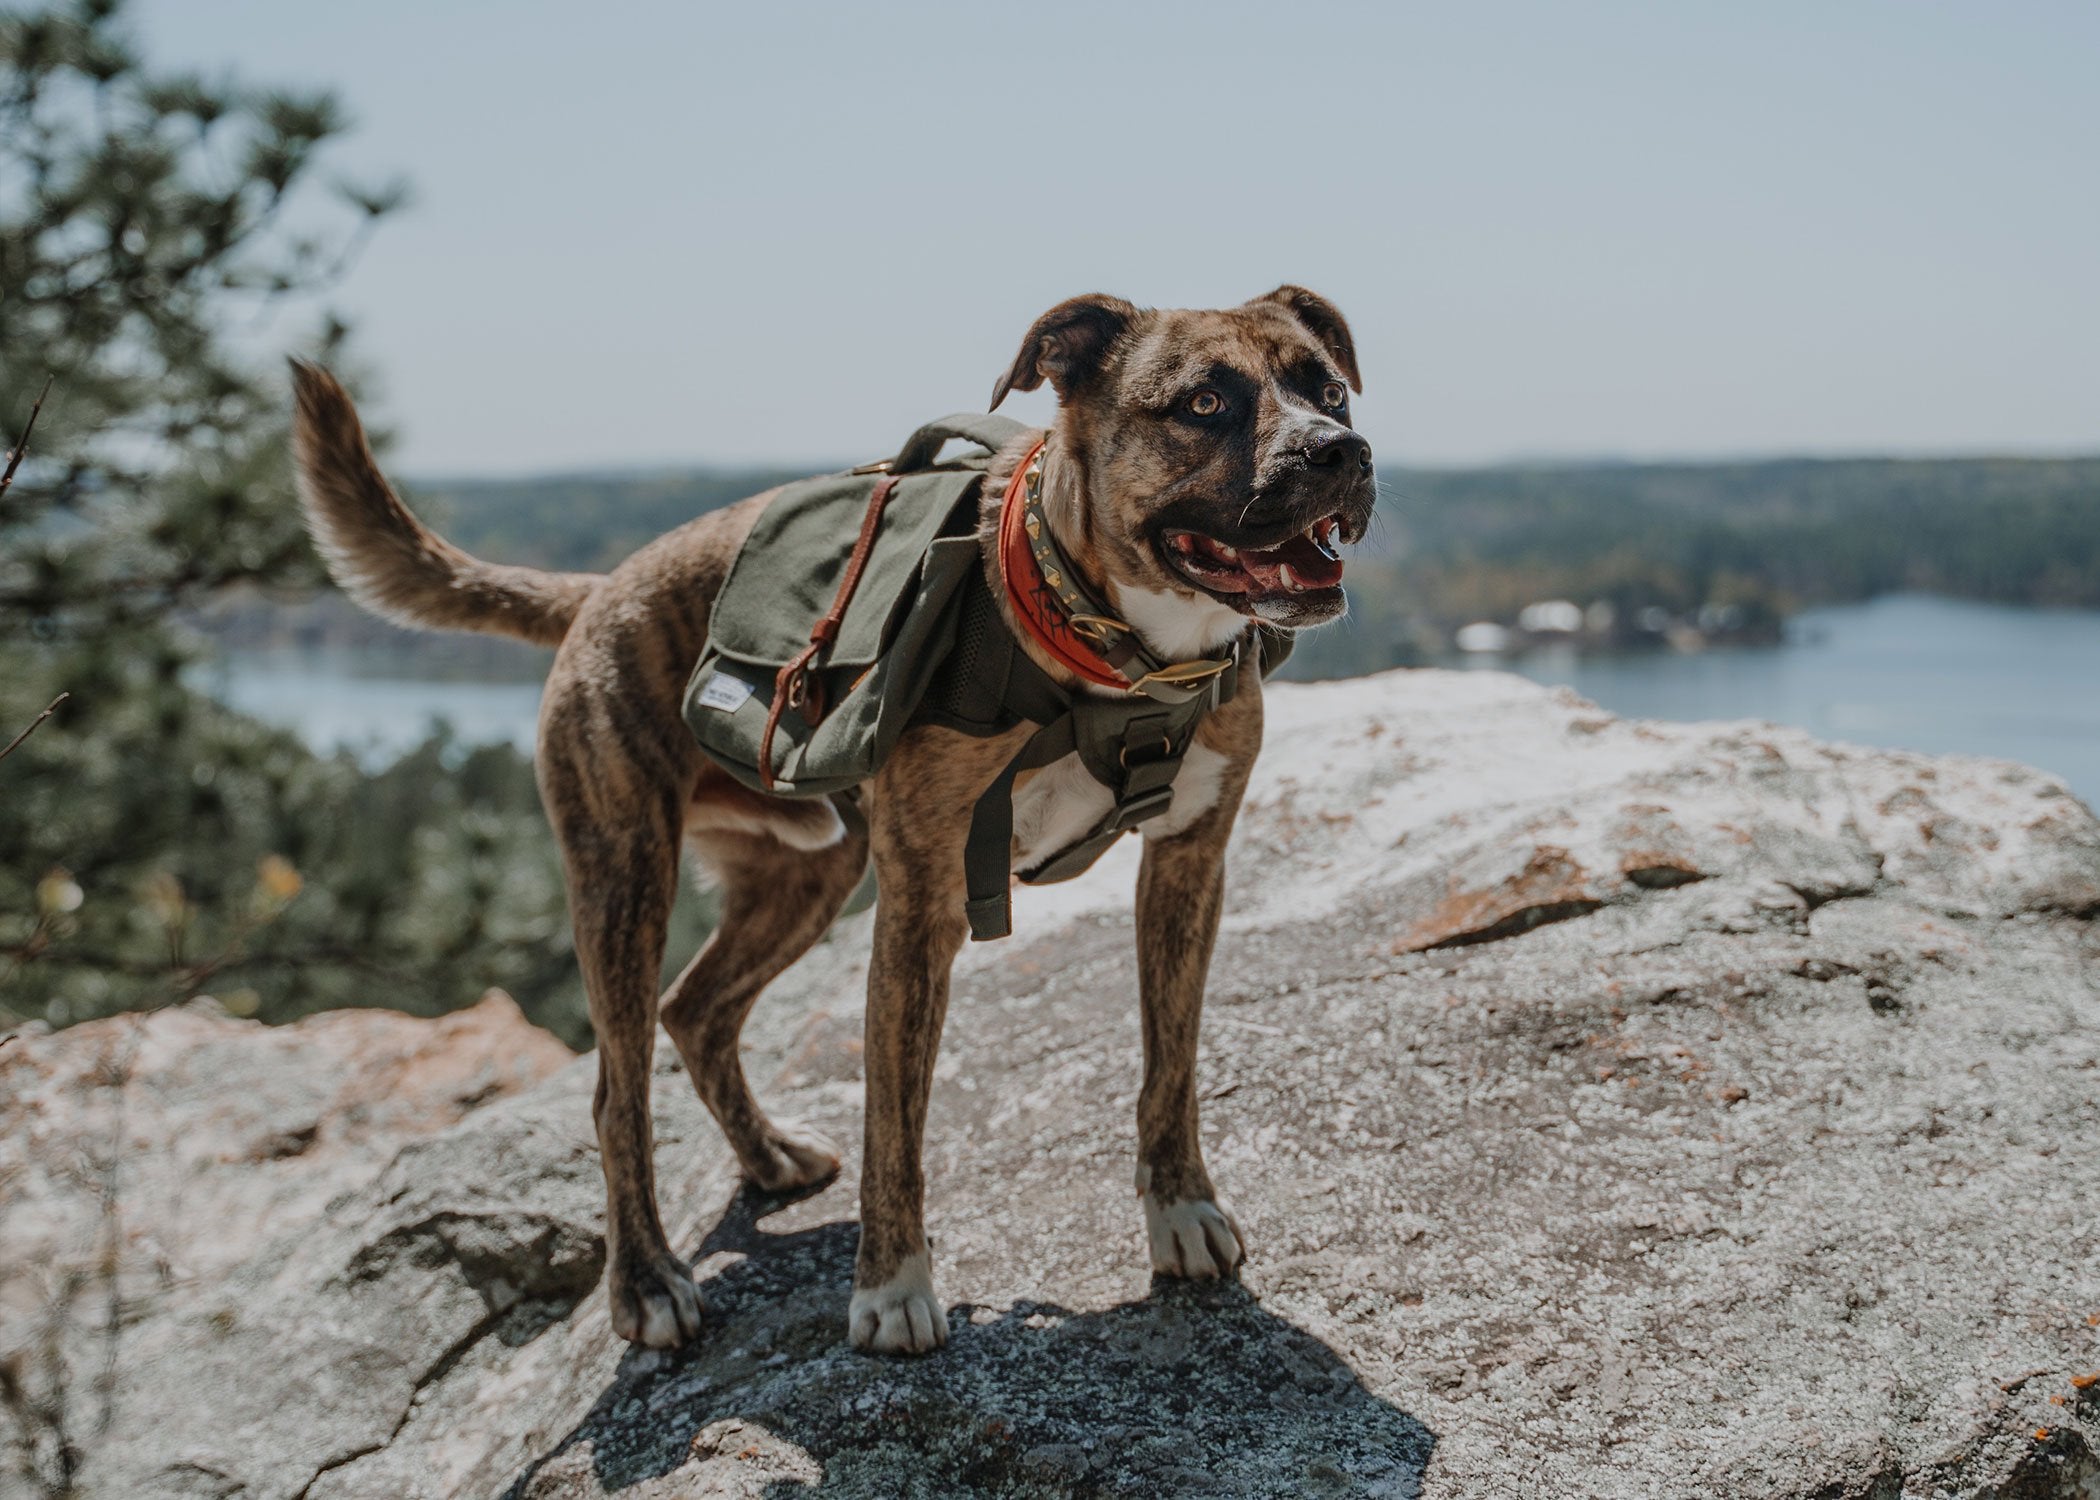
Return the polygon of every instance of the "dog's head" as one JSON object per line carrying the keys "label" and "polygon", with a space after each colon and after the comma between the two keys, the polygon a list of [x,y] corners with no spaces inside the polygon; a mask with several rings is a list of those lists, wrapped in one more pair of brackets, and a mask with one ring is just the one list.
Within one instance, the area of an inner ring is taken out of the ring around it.
{"label": "dog's head", "polygon": [[1061,473],[1052,489],[1053,516],[1127,601],[1132,592],[1169,595],[1234,629],[1234,614],[1293,629],[1325,623],[1345,612],[1339,544],[1361,539],[1373,509],[1375,482],[1369,445],[1350,425],[1349,395],[1362,389],[1353,340],[1335,306],[1301,287],[1286,286],[1233,309],[1149,311],[1101,294],[1070,299],[1038,318],[992,396],[995,408],[1011,390],[1034,390],[1048,379],[1060,400],[1054,452]]}

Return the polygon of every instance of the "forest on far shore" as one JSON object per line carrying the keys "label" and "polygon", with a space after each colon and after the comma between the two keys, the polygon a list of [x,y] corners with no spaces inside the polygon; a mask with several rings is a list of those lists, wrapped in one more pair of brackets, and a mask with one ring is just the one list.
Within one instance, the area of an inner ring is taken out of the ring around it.
{"label": "forest on far shore", "polygon": [[[1794,459],[1716,463],[1598,463],[1451,469],[1382,468],[1379,525],[1350,562],[1351,624],[1306,638],[1291,665],[1292,676],[1347,676],[1433,660],[1449,651],[1457,629],[1476,620],[1517,628],[1527,605],[1565,599],[1585,611],[1577,643],[1591,649],[1775,640],[1786,616],[1805,606],[1855,601],[1898,590],[2031,605],[2100,607],[2100,458]],[[415,504],[458,544],[488,559],[570,569],[608,569],[652,536],[799,474],[785,471],[694,470],[403,485]],[[399,653],[391,665],[440,677],[534,677],[546,655],[504,643],[406,635],[332,600],[290,608],[247,600],[215,615],[210,631],[224,646],[351,645]]]}

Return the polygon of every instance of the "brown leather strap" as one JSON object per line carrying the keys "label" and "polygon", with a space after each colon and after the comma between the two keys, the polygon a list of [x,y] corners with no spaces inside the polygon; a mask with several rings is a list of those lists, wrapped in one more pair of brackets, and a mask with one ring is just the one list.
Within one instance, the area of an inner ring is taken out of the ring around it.
{"label": "brown leather strap", "polygon": [[767,792],[773,791],[772,747],[779,720],[786,706],[800,707],[812,726],[821,719],[825,708],[821,685],[815,675],[818,658],[836,637],[849,604],[869,560],[885,507],[898,481],[894,474],[883,474],[872,491],[858,537],[830,609],[811,629],[808,645],[779,670],[759,750],[758,774]]}

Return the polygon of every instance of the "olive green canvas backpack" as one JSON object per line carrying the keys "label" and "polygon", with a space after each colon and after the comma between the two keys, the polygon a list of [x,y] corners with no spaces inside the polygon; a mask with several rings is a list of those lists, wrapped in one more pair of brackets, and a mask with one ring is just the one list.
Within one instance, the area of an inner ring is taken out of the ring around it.
{"label": "olive green canvas backpack", "polygon": [[[1042,726],[977,804],[965,858],[972,934],[979,939],[1007,935],[1012,785],[1017,774],[1074,753],[1113,795],[1112,810],[1088,835],[1019,878],[1041,884],[1078,875],[1124,832],[1170,806],[1173,780],[1202,715],[1234,693],[1244,638],[1216,674],[1186,689],[1169,685],[1117,698],[1066,690],[1021,651],[991,595],[979,537],[983,482],[993,454],[1025,430],[1010,418],[966,413],[922,426],[892,460],[786,486],[768,503],[740,548],[711,612],[707,645],[687,685],[684,714],[704,753],[743,783],[775,796],[831,796],[844,815],[855,818],[853,791],[879,770],[907,726],[935,722],[974,736],[998,735],[1025,721]],[[1263,629],[1250,632],[1264,676],[1288,654],[1289,636]],[[963,458],[938,461],[949,438],[977,445]]]}
{"label": "olive green canvas backpack", "polygon": [[[962,586],[983,568],[977,534],[982,483],[991,454],[1023,430],[1020,423],[992,415],[956,416],[925,426],[886,464],[790,484],[767,505],[741,547],[711,613],[707,644],[686,691],[686,717],[706,754],[745,784],[776,795],[815,796],[845,791],[870,778],[888,756],[952,645]],[[782,670],[809,653],[812,627],[833,608],[879,487],[888,487],[862,568],[831,640],[791,685],[781,687]],[[979,445],[964,459],[938,464],[938,450],[952,437]],[[774,715],[776,689],[795,698]],[[770,760],[763,753],[769,719],[774,723]]]}

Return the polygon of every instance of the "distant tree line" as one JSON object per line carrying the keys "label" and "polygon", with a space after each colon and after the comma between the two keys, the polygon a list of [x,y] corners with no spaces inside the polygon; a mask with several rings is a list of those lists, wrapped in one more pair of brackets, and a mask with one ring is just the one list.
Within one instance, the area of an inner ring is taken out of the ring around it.
{"label": "distant tree line", "polygon": [[[1589,644],[1627,648],[1662,639],[1638,625],[1645,611],[1689,622],[1721,611],[1733,641],[1771,641],[1798,608],[1909,590],[2020,604],[2100,607],[2100,459],[1847,459],[1663,465],[1611,464],[1444,470],[1386,469],[1374,535],[1350,563],[1351,620],[1307,638],[1290,664],[1293,675],[1346,676],[1435,659],[1467,621],[1513,622],[1528,603],[1557,599],[1608,606],[1613,625]],[[775,471],[697,471],[648,475],[574,476],[429,485],[415,499],[456,541],[484,557],[562,568],[607,568],[662,531],[796,475]],[[222,617],[215,628],[234,645],[339,643],[392,649],[400,669],[532,676],[544,669],[545,655],[502,643],[437,642],[395,631],[339,604],[286,611],[251,605]]]}
{"label": "distant tree line", "polygon": [[1291,666],[1300,675],[1342,676],[1425,660],[1467,620],[1512,622],[1527,603],[1556,599],[1610,605],[1606,645],[1640,645],[1644,612],[1689,621],[1724,614],[1735,640],[1774,639],[1785,617],[1805,606],[1856,601],[1895,591],[1921,591],[2016,604],[2100,607],[2100,459],[1849,459],[1716,464],[1612,465],[1385,472],[1377,544],[1351,564],[1352,620],[1304,641]]}

